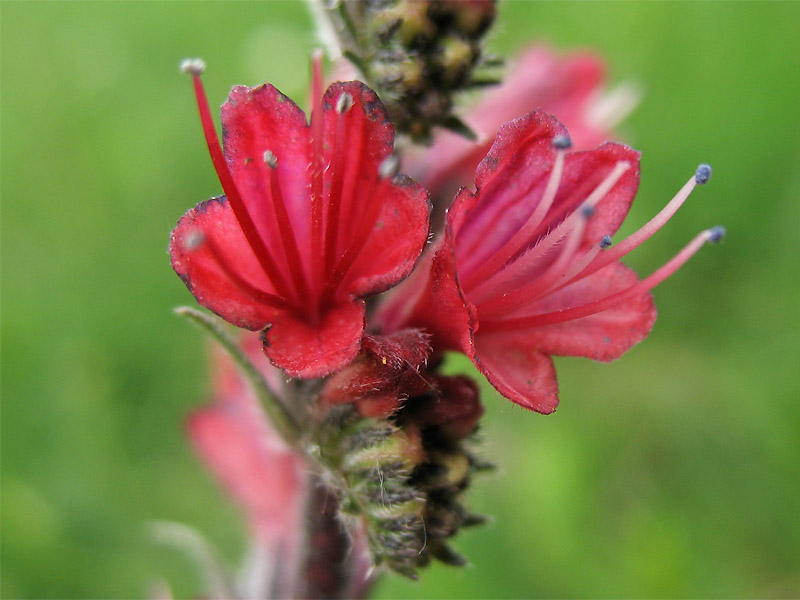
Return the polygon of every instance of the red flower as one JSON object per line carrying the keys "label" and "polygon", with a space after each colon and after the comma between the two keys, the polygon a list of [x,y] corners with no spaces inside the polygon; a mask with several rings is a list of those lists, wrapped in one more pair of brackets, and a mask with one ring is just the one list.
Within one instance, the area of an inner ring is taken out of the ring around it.
{"label": "red flower", "polygon": [[309,124],[298,106],[268,83],[256,88],[234,87],[222,110],[224,154],[219,145],[199,76],[203,64],[189,60],[183,68],[193,74],[206,139],[225,195],[203,202],[185,214],[171,235],[170,250],[172,265],[199,303],[238,327],[263,331],[264,350],[274,364],[293,376],[308,378],[327,375],[351,361],[359,350],[364,324],[364,298],[392,287],[410,273],[427,239],[429,207],[425,190],[407,178],[394,175],[393,128],[374,92],[359,82],[335,83],[322,97],[318,64],[314,83],[316,103]]}
{"label": "red flower", "polygon": [[433,335],[433,348],[463,350],[502,394],[522,406],[547,414],[555,410],[558,402],[556,376],[550,355],[582,356],[610,362],[648,335],[657,315],[649,290],[675,271],[706,241],[717,241],[723,233],[721,228],[705,231],[659,270],[642,281],[618,259],[642,243],[672,216],[697,183],[706,183],[711,168],[704,164],[668,205],[643,228],[611,249],[611,238],[625,218],[638,187],[640,154],[624,145],[605,143],[596,150],[566,154],[569,143],[565,127],[539,110],[502,126],[491,150],[477,168],[475,193],[463,188],[448,212],[445,235],[412,277],[399,289],[377,318],[387,332],[409,326],[425,328]]}
{"label": "red flower", "polygon": [[619,93],[603,97],[602,91],[605,78],[605,66],[600,58],[590,53],[577,53],[561,56],[546,46],[536,45],[526,49],[517,57],[503,83],[488,90],[478,103],[469,110],[464,120],[478,136],[477,144],[461,136],[444,130],[437,132],[433,145],[423,153],[411,154],[409,159],[404,161],[405,170],[421,181],[436,197],[441,186],[450,183],[463,184],[471,178],[477,166],[489,149],[499,128],[502,124],[539,107],[556,117],[569,128],[574,146],[578,149],[591,149],[609,138],[609,128],[630,109],[636,97],[629,89],[622,88]]}
{"label": "red flower", "polygon": [[[309,490],[309,467],[301,456],[287,446],[272,428],[257,399],[246,380],[240,376],[229,356],[219,348],[214,349],[214,403],[191,414],[187,426],[189,435],[199,455],[245,514],[258,549],[267,555],[261,557],[265,567],[271,565],[274,572],[266,574],[282,597],[292,595],[288,588],[296,581],[302,557],[302,537],[305,499]],[[254,336],[243,337],[243,347],[252,358],[259,354],[259,340]],[[278,371],[264,363],[265,376],[272,379],[268,370]]]}
{"label": "red flower", "polygon": [[[245,515],[253,547],[240,583],[243,597],[267,597],[288,598],[332,596],[311,592],[319,584],[335,586],[336,593],[333,597],[363,598],[372,580],[364,532],[360,529],[352,530],[352,546],[342,546],[343,537],[337,522],[331,512],[336,506],[316,480],[312,466],[295,450],[288,447],[271,425],[247,379],[240,374],[229,355],[216,346],[213,355],[214,402],[191,414],[187,424],[188,434],[198,454]],[[262,355],[258,336],[246,333],[240,340],[240,345],[252,363],[260,365],[261,373],[276,391],[283,391],[284,377],[280,371],[257,358]],[[309,529],[310,503],[322,501],[323,505],[315,515],[314,529]],[[304,539],[310,530],[313,540]]]}

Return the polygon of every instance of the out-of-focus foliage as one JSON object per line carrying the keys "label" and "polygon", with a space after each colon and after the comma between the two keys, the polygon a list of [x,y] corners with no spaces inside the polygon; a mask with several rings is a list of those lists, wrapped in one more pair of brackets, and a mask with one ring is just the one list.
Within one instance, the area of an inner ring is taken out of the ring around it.
{"label": "out-of-focus foliage", "polygon": [[[706,249],[655,293],[661,317],[649,339],[612,366],[574,359],[559,360],[562,406],[552,417],[523,413],[485,387],[487,455],[503,468],[474,486],[473,508],[496,516],[493,525],[460,535],[459,546],[475,566],[467,570],[431,569],[418,585],[386,578],[377,590],[378,597],[797,597],[800,593],[800,401],[798,301],[800,297],[800,118],[797,110],[800,3],[535,3],[509,2],[502,5],[492,49],[507,54],[536,37],[563,47],[595,47],[607,56],[613,79],[635,79],[645,88],[645,100],[624,126],[625,138],[644,152],[642,189],[624,231],[630,232],[664,204],[702,161],[713,163],[714,177],[657,236],[629,259],[642,272],[653,270],[702,228],[724,222],[730,235],[723,245]],[[171,271],[165,250],[169,231],[184,210],[220,191],[202,141],[188,80],[176,71],[180,58],[197,55],[206,59],[209,97],[221,104],[230,85],[268,80],[296,99],[306,97],[307,57],[315,42],[302,3],[238,2],[2,2],[2,597],[141,597],[158,577],[167,578],[181,598],[198,592],[198,579],[187,560],[148,541],[145,524],[152,519],[182,520],[203,530],[233,564],[245,545],[238,516],[187,449],[181,419],[208,396],[204,343],[198,332],[171,315],[171,306],[194,302]]]}

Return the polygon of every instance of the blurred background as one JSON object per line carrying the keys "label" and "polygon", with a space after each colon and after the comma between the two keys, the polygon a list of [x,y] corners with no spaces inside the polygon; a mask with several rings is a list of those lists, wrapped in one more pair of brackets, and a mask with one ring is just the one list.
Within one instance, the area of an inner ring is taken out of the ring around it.
{"label": "blurred background", "polygon": [[[387,576],[376,589],[377,598],[668,597],[800,597],[800,233],[800,36],[800,3],[690,3],[504,2],[491,49],[507,55],[533,41],[546,41],[561,50],[594,48],[607,58],[611,81],[635,80],[646,95],[620,132],[643,153],[641,190],[622,233],[631,232],[662,207],[702,161],[714,165],[714,177],[657,236],[627,260],[642,273],[653,271],[701,229],[723,223],[730,234],[721,246],[707,248],[655,292],[661,316],[651,336],[614,365],[578,359],[558,359],[562,405],[549,418],[519,410],[486,387],[485,453],[501,470],[473,483],[472,507],[495,518],[491,525],[461,534],[456,544],[472,563],[467,569],[431,568],[418,584]],[[168,266],[167,235],[183,211],[220,190],[205,149],[189,81],[176,70],[181,57],[202,56],[210,66],[204,79],[213,105],[222,103],[231,84],[269,81],[305,105],[309,51],[316,46],[309,18],[300,2],[4,2],[2,8],[2,591],[4,598],[132,598],[145,596],[154,580],[167,579],[179,598],[199,593],[200,584],[191,564],[175,551],[152,545],[145,524],[157,518],[189,523],[208,535],[230,564],[238,564],[245,546],[240,517],[193,455],[183,435],[183,418],[208,398],[205,343],[199,332],[172,315],[171,307],[194,301]],[[450,370],[468,368],[453,360]]]}

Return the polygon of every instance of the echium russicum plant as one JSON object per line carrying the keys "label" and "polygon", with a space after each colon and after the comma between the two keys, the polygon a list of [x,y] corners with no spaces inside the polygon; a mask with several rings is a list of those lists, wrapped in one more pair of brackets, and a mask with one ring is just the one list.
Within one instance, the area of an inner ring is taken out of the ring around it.
{"label": "echium russicum plant", "polygon": [[[647,336],[657,318],[650,290],[681,267],[702,245],[722,239],[722,227],[704,230],[655,272],[642,279],[620,260],[656,233],[712,171],[702,163],[662,210],[628,237],[615,239],[638,189],[640,153],[610,140],[609,102],[623,113],[631,98],[607,95],[604,111],[595,110],[603,80],[603,63],[587,54],[562,57],[542,45],[527,50],[511,68],[509,78],[456,119],[457,95],[474,85],[485,55],[481,43],[496,16],[494,2],[376,1],[315,5],[317,15],[367,81],[333,82],[325,89],[321,54],[312,59],[311,100],[307,113],[272,85],[234,87],[222,108],[222,145],[200,79],[206,65],[199,59],[184,60],[181,68],[192,77],[203,131],[223,193],[188,210],[172,232],[169,247],[172,266],[199,304],[222,319],[186,306],[177,310],[211,334],[218,344],[212,355],[213,401],[190,416],[186,429],[198,453],[246,515],[252,546],[243,572],[232,577],[197,533],[176,524],[161,524],[161,538],[189,546],[202,559],[208,596],[223,598],[364,598],[377,574],[388,570],[414,579],[433,559],[455,566],[466,564],[450,542],[462,528],[481,524],[486,518],[470,511],[465,493],[491,465],[481,454],[476,434],[484,411],[473,376],[442,373],[445,351],[463,352],[501,395],[524,408],[544,414],[555,412],[559,399],[553,354],[612,361]],[[432,202],[449,210],[432,225]],[[453,128],[477,133],[473,141],[454,136]],[[433,143],[430,150],[412,148],[419,140]],[[464,187],[448,200],[454,181]]]}

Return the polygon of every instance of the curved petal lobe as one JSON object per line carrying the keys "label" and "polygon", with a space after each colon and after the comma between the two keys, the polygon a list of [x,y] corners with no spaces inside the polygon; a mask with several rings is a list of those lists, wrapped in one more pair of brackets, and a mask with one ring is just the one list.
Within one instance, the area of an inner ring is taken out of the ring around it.
{"label": "curved petal lobe", "polygon": [[288,375],[303,378],[316,378],[325,376],[343,367],[352,361],[359,352],[364,325],[365,305],[362,300],[350,300],[330,309],[323,314],[319,323],[312,325],[288,312],[281,313],[262,334],[265,352],[274,365],[286,371]]}
{"label": "curved petal lobe", "polygon": [[[562,323],[540,327],[529,330],[531,344],[543,353],[566,356],[579,356],[607,362],[618,358],[629,349],[648,335],[655,322],[657,314],[651,293],[644,293],[619,305],[593,315]],[[536,305],[536,313],[554,311],[598,300],[628,288],[637,283],[639,279],[634,271],[621,263],[615,262],[588,277],[564,288],[546,297]]]}
{"label": "curved petal lobe", "polygon": [[555,369],[550,357],[538,351],[529,343],[526,334],[504,334],[494,334],[478,335],[475,339],[476,346],[473,360],[478,368],[502,395],[523,407],[544,414],[549,414],[555,411],[558,404],[558,387]]}
{"label": "curved petal lobe", "polygon": [[257,330],[266,326],[275,314],[275,310],[254,299],[232,281],[210,249],[206,236],[214,236],[227,264],[235,265],[236,273],[251,285],[269,293],[275,292],[258,263],[225,197],[218,197],[201,203],[186,213],[180,220],[171,235],[169,249],[173,268],[199,303],[232,324],[246,329]]}

